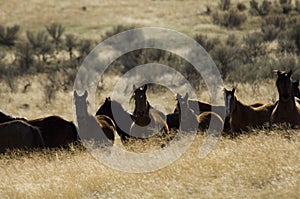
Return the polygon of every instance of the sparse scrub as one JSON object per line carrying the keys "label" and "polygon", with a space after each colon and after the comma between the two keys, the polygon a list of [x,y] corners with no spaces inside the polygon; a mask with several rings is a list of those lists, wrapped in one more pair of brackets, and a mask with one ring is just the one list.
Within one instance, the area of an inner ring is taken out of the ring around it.
{"label": "sparse scrub", "polygon": [[67,49],[68,53],[69,51],[69,57],[71,61],[73,58],[73,52],[75,48],[76,48],[78,44],[77,37],[75,35],[71,34],[67,34],[65,40],[65,45]]}
{"label": "sparse scrub", "polygon": [[34,51],[30,44],[28,43],[26,43],[18,45],[17,49],[16,58],[19,66],[23,74],[25,71],[25,73],[28,72],[30,67],[34,65],[35,62],[34,57]]}
{"label": "sparse scrub", "polygon": [[229,9],[231,5],[231,0],[220,0],[219,5],[219,9],[223,11],[229,10]]}
{"label": "sparse scrub", "polygon": [[240,2],[237,4],[237,9],[242,12],[243,10],[244,12],[247,8],[247,7],[244,3]]}
{"label": "sparse scrub", "polygon": [[15,43],[18,37],[18,33],[20,29],[20,26],[16,25],[15,25],[11,27],[5,27],[1,25],[0,26],[0,44],[3,45],[7,46],[11,46],[15,45]]}
{"label": "sparse scrub", "polygon": [[213,13],[212,16],[213,23],[229,28],[239,28],[247,19],[247,15],[235,9],[231,9],[228,11],[220,12],[218,11]]}
{"label": "sparse scrub", "polygon": [[246,59],[246,63],[254,63],[255,59],[259,56],[262,56],[266,54],[266,46],[265,46],[262,33],[258,32],[254,32],[254,33],[247,34],[243,39],[244,45],[244,54]]}
{"label": "sparse scrub", "polygon": [[272,6],[271,2],[267,0],[263,0],[263,1],[260,6],[256,0],[250,0],[250,9],[249,11],[251,15],[256,16],[264,16],[268,15],[272,8]]}
{"label": "sparse scrub", "polygon": [[31,31],[27,31],[26,34],[27,38],[31,45],[39,61],[43,61],[45,64],[47,61],[47,56],[51,56],[53,52],[53,47],[49,40],[48,41],[48,36],[45,31],[35,32]]}
{"label": "sparse scrub", "polygon": [[58,51],[60,46],[61,40],[61,38],[65,30],[65,29],[61,24],[57,23],[53,23],[48,26],[46,26],[46,29],[50,36],[51,36],[53,44],[54,42],[55,44],[56,48]]}
{"label": "sparse scrub", "polygon": [[217,38],[209,38],[205,35],[201,34],[196,34],[194,37],[195,40],[208,52],[209,52],[214,49],[214,47],[218,45],[218,44],[222,42]]}

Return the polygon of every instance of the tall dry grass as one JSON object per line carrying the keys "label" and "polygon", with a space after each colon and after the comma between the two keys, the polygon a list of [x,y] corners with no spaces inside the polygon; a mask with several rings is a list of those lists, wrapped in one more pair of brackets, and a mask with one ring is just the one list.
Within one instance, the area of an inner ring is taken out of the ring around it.
{"label": "tall dry grass", "polygon": [[[221,137],[209,155],[202,159],[198,157],[199,148],[203,141],[203,135],[198,135],[186,153],[179,159],[172,164],[162,169],[148,173],[132,174],[114,170],[105,166],[92,157],[87,151],[75,148],[70,151],[59,150],[53,151],[46,150],[29,153],[12,152],[0,157],[0,198],[126,198],[283,198],[297,198],[300,194],[299,162],[300,156],[298,152],[300,148],[300,131],[279,129],[273,131],[252,129],[249,134],[233,139]],[[71,120],[73,115],[72,104],[72,93],[59,93],[52,105],[45,105],[42,99],[43,94],[40,81],[43,77],[24,77],[17,82],[19,86],[15,93],[11,93],[9,88],[1,81],[1,109],[9,114],[34,118],[52,114],[57,114]],[[253,85],[237,84],[237,94],[242,101],[249,102],[259,101],[270,102],[276,92],[272,81],[268,82],[261,82],[258,91]],[[175,103],[172,94],[161,99],[162,94],[149,90],[149,98],[153,104],[165,102],[167,97],[170,106]],[[26,82],[26,78],[32,78],[32,85],[25,94],[21,92],[22,87],[20,82]],[[141,148],[147,148],[144,142],[139,142],[128,149],[137,151]],[[198,97],[202,100],[209,99],[204,89]],[[108,93],[103,92],[100,96],[97,103],[101,104]],[[20,105],[25,103],[30,105],[26,108]],[[117,137],[116,144],[120,146],[120,141]],[[115,79],[111,78],[111,85],[112,87]]]}

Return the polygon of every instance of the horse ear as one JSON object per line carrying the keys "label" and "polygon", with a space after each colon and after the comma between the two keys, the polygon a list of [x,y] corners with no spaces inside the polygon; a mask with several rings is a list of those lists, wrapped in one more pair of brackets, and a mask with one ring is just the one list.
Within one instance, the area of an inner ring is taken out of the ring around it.
{"label": "horse ear", "polygon": [[76,90],[74,90],[74,97],[77,98],[78,98],[78,95]]}
{"label": "horse ear", "polygon": [[281,73],[281,71],[277,70],[273,70],[273,73],[278,75],[278,77]]}
{"label": "horse ear", "polygon": [[232,92],[232,94],[233,96],[235,92],[235,88],[233,88],[231,92]]}
{"label": "horse ear", "polygon": [[85,98],[87,98],[88,94],[88,92],[89,91],[85,90],[83,96]]}
{"label": "horse ear", "polygon": [[145,84],[142,90],[145,91],[147,90],[147,84]]}
{"label": "horse ear", "polygon": [[287,74],[290,78],[293,72],[291,69]]}
{"label": "horse ear", "polygon": [[184,98],[184,101],[187,101],[188,99],[188,94],[187,92]]}

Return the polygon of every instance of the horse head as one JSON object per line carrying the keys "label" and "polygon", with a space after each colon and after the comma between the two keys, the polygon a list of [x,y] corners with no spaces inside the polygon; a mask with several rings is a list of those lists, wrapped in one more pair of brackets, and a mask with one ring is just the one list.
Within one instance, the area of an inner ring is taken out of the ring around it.
{"label": "horse head", "polygon": [[88,103],[87,98],[88,96],[88,92],[85,90],[83,94],[84,95],[78,95],[77,91],[75,89],[74,93],[74,97],[76,109],[76,113],[79,114],[84,114],[88,112],[87,109]]}
{"label": "horse head", "polygon": [[134,116],[138,117],[142,117],[146,115],[149,111],[150,106],[148,101],[147,100],[146,92],[147,88],[147,87],[146,83],[145,85],[138,88],[135,87],[135,85],[133,85],[133,89],[134,91],[132,97],[135,101],[135,105]]}
{"label": "horse head", "polygon": [[237,100],[235,94],[236,89],[234,88],[230,91],[231,90],[226,90],[225,93],[225,97],[226,95],[225,100],[226,112],[227,116],[231,114],[236,108],[236,104]]}
{"label": "horse head", "polygon": [[227,90],[225,87],[224,89],[224,96],[225,104],[226,114],[228,117],[233,110],[234,110],[235,104],[235,97],[234,92],[235,94],[235,88],[231,89],[233,90]]}
{"label": "horse head", "polygon": [[293,99],[292,82],[291,76],[292,74],[292,70],[291,70],[288,72],[287,72],[276,70],[277,76],[278,76],[276,81],[276,85],[279,95],[279,100],[284,101],[289,101]]}
{"label": "horse head", "polygon": [[176,95],[177,103],[177,107],[178,111],[181,116],[181,117],[185,117],[187,116],[189,112],[187,111],[191,111],[188,104],[188,93],[186,93],[186,95],[184,97],[179,94]]}

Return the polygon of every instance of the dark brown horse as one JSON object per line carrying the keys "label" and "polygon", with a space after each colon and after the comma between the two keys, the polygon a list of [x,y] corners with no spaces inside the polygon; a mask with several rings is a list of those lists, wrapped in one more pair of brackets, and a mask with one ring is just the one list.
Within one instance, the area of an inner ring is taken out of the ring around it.
{"label": "dark brown horse", "polygon": [[292,83],[293,95],[299,99],[300,99],[300,90],[299,83],[299,79],[293,82]]}
{"label": "dark brown horse", "polygon": [[138,88],[133,87],[134,92],[132,96],[135,102],[135,108],[133,113],[134,121],[131,126],[130,131],[130,135],[131,135],[138,138],[147,138],[152,136],[158,132],[163,131],[164,136],[165,135],[169,134],[169,129],[167,124],[165,121],[165,115],[161,112],[152,107],[147,99],[146,92],[147,88],[147,84],[143,86]]}
{"label": "dark brown horse", "polygon": [[42,147],[44,146],[44,143],[41,135],[38,129],[39,128],[34,127],[30,125],[25,122],[18,120],[13,120],[15,121],[11,121],[0,124],[0,153],[4,153],[6,150],[11,149],[9,150],[16,149],[30,149]]}
{"label": "dark brown horse", "polygon": [[276,104],[266,104],[258,107],[254,107],[250,105],[246,105],[240,101],[239,101],[235,95],[235,88],[233,88],[232,91],[225,90],[226,96],[226,102],[227,100],[226,107],[227,112],[230,116],[230,126],[233,133],[238,132],[240,132],[244,130],[248,130],[249,127],[263,127],[264,124],[269,122],[269,119],[274,108]]}
{"label": "dark brown horse", "polygon": [[69,121],[66,120],[59,116],[47,116],[49,117],[40,118],[32,120],[26,120],[27,123],[34,126],[39,128],[45,144],[45,147],[52,148],[58,148],[62,147],[64,148],[68,147],[71,143],[75,143],[79,141],[79,139],[77,129],[73,122]]}
{"label": "dark brown horse", "polygon": [[287,72],[279,71],[275,71],[277,72],[277,76],[276,85],[279,95],[279,100],[277,105],[274,109],[271,116],[270,122],[271,124],[284,123],[288,123],[294,126],[295,125],[300,125],[300,106],[298,102],[296,100],[293,93],[291,75],[292,77],[292,71]]}
{"label": "dark brown horse", "polygon": [[131,114],[124,110],[124,109],[120,103],[114,100],[111,100],[110,97],[107,97],[96,113],[96,117],[98,115],[105,115],[112,119],[116,126],[116,128],[117,132],[120,137],[122,142],[125,143],[130,137],[131,139],[130,132],[130,128],[134,118]]}
{"label": "dark brown horse", "polygon": [[41,134],[44,142],[44,146],[49,148],[53,148],[68,147],[70,143],[74,143],[78,141],[78,135],[76,127],[73,122],[67,121],[62,118],[58,116],[50,116],[42,118],[35,119],[33,120],[29,120],[25,118],[20,118],[7,115],[1,112],[0,113],[0,123],[16,120],[21,120],[28,123],[29,124],[39,128]]}
{"label": "dark brown horse", "polygon": [[116,130],[114,123],[109,117],[105,116],[98,116],[96,117],[90,114],[89,115],[87,101],[88,93],[86,90],[83,95],[79,96],[75,90],[74,92],[74,98],[75,102],[77,119],[78,123],[79,134],[82,141],[86,142],[86,141],[92,144],[94,144],[94,146],[112,146],[114,142],[114,133]]}

